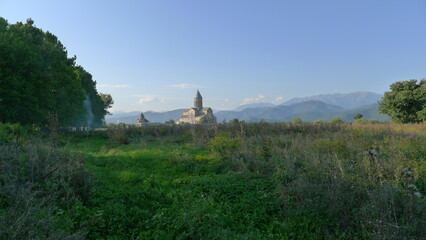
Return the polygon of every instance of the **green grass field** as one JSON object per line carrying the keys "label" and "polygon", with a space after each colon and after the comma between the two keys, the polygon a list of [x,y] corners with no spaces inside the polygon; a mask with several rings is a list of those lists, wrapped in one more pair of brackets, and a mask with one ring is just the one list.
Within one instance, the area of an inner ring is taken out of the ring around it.
{"label": "green grass field", "polygon": [[154,126],[145,128],[117,127],[103,132],[81,133],[68,133],[61,136],[59,146],[50,146],[48,136],[35,137],[31,134],[8,130],[2,137],[2,169],[11,171],[1,173],[0,218],[0,239],[426,239],[426,133],[424,125],[403,125],[297,124],[239,123],[214,126]]}
{"label": "green grass field", "polygon": [[273,233],[281,216],[277,192],[274,186],[272,177],[254,173],[222,172],[220,163],[210,158],[207,150],[202,148],[173,145],[166,146],[154,143],[144,145],[136,144],[112,147],[107,147],[107,142],[102,139],[88,139],[75,144],[72,148],[87,154],[87,165],[97,182],[93,196],[84,209],[84,221],[93,223],[88,229],[90,238],[128,239],[258,239]]}

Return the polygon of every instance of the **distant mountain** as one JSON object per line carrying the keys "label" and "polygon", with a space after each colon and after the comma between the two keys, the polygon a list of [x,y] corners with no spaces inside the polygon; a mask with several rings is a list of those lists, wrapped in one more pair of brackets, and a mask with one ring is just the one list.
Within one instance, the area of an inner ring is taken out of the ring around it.
{"label": "distant mountain", "polygon": [[358,108],[347,110],[338,114],[331,118],[339,117],[344,121],[353,121],[353,116],[357,114],[358,113],[362,114],[365,118],[370,119],[368,120],[374,119],[382,121],[390,121],[390,117],[386,115],[379,114],[378,109],[379,104],[375,103],[370,105],[362,106]]}
{"label": "distant mountain", "polygon": [[344,109],[338,106],[324,103],[319,101],[308,101],[306,102],[298,103],[290,106],[280,105],[274,107],[252,108],[248,108],[241,111],[222,111],[215,113],[218,121],[230,120],[236,118],[247,121],[258,121],[262,120],[275,121],[288,121],[292,119],[295,115],[308,113],[315,114],[330,113],[334,113],[344,111]]}
{"label": "distant mountain", "polygon": [[[151,122],[159,123],[163,123],[168,120],[172,119],[175,121],[179,120],[178,119],[182,114],[185,109],[179,109],[170,111],[162,112],[158,112],[148,111],[143,113],[146,119],[147,119]],[[135,124],[140,115],[140,112],[131,112],[137,114],[130,116],[127,114],[120,114],[119,116],[115,117],[106,118],[106,123],[120,123]],[[116,115],[111,115],[114,116]]]}
{"label": "distant mountain", "polygon": [[[363,115],[368,119],[375,119],[383,121],[389,120],[389,117],[378,113],[378,106],[377,102],[381,99],[382,95],[370,92],[357,92],[345,94],[326,94],[308,97],[292,99],[280,105],[275,105],[271,103],[257,103],[242,105],[233,110],[225,111],[213,111],[217,118],[218,122],[230,120],[235,118],[246,121],[253,122],[264,120],[273,122],[284,121],[291,121],[292,118],[301,118],[302,121],[311,122],[317,120],[322,120],[327,121],[334,118],[340,118],[345,121],[352,121],[355,114],[359,113]],[[161,112],[154,112],[152,111],[144,112],[144,116],[151,122],[163,123],[168,120],[172,119],[176,122],[185,109],[178,109],[173,111]],[[128,113],[120,112],[111,116],[107,116],[106,123],[123,123],[134,124],[139,116],[141,112],[132,112]]]}
{"label": "distant mountain", "polygon": [[324,94],[307,97],[294,98],[281,104],[287,106],[295,104],[312,100],[317,101],[321,101],[325,103],[339,106],[346,109],[351,109],[359,107],[368,105],[375,104],[382,98],[382,95],[380,94],[369,92],[363,91],[365,92],[358,92],[343,94],[339,93],[335,94]]}
{"label": "distant mountain", "polygon": [[107,119],[113,118],[126,117],[139,115],[142,112],[138,111],[126,112],[119,111],[117,112],[113,112],[112,115],[107,115],[106,118]]}
{"label": "distant mountain", "polygon": [[320,113],[322,114],[308,112],[295,115],[294,117],[298,117],[307,122],[311,122],[317,120],[322,120],[326,121],[330,120],[334,118],[339,118],[345,121],[354,121],[353,117],[358,113],[362,114],[365,118],[369,120],[374,119],[382,121],[388,121],[390,120],[389,116],[379,114],[378,109],[378,103],[349,110],[345,110],[341,112],[329,113]]}
{"label": "distant mountain", "polygon": [[250,108],[254,108],[271,107],[275,107],[276,105],[271,103],[265,102],[263,103],[254,103],[242,105],[234,109],[233,111],[240,111]]}
{"label": "distant mountain", "polygon": [[317,120],[322,120],[327,121],[334,118],[340,118],[345,121],[353,121],[353,116],[358,113],[362,114],[366,119],[376,119],[382,121],[389,121],[389,116],[378,114],[378,103],[347,110],[348,109],[318,101],[306,101],[308,102],[297,103],[290,106],[281,105],[271,108],[251,108],[240,111],[221,111],[216,113],[217,121],[227,121],[235,118],[250,122],[255,122],[263,120],[272,122],[289,121],[294,118],[300,118],[306,122],[311,122]]}
{"label": "distant mountain", "polygon": [[163,123],[168,120],[173,119],[171,120],[177,121],[184,111],[188,109],[178,109],[176,110],[169,111],[163,112],[152,112],[154,111],[145,112],[144,115],[150,122],[158,122]]}
{"label": "distant mountain", "polygon": [[319,112],[323,113],[338,112],[343,110],[343,108],[337,105],[329,104],[319,101],[309,100],[311,101],[307,101],[295,104],[288,106],[283,106],[281,105],[276,108],[278,109],[284,107],[289,107],[291,110],[293,115],[294,114],[308,112]]}

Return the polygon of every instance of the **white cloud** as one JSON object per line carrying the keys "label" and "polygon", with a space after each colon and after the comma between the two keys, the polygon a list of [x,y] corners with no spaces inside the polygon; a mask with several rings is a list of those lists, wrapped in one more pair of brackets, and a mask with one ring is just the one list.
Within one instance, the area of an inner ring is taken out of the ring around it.
{"label": "white cloud", "polygon": [[285,99],[284,98],[283,96],[279,96],[275,98],[275,102],[279,102]]}
{"label": "white cloud", "polygon": [[244,99],[242,104],[241,105],[252,103],[256,103],[265,98],[267,96],[265,96],[261,94],[257,95],[256,97],[252,98],[246,98]]}
{"label": "white cloud", "polygon": [[229,98],[225,98],[224,101],[226,103],[230,102],[230,99]]}
{"label": "white cloud", "polygon": [[113,88],[129,88],[132,86],[128,85],[121,85],[105,84],[101,84],[99,85],[98,86],[98,87]]}
{"label": "white cloud", "polygon": [[177,88],[183,89],[196,88],[201,88],[201,86],[193,84],[183,83],[179,84],[168,85],[170,86],[168,87]]}
{"label": "white cloud", "polygon": [[137,103],[141,105],[156,102],[162,102],[166,101],[162,98],[157,96],[151,95],[136,95],[134,96],[139,97],[139,99]]}

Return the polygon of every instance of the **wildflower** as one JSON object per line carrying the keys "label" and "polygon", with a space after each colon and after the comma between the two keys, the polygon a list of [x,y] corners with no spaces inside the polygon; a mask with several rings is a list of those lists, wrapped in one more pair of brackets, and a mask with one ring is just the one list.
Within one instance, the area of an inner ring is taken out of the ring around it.
{"label": "wildflower", "polygon": [[418,190],[416,186],[413,184],[409,184],[408,183],[407,188],[411,190],[416,191]]}
{"label": "wildflower", "polygon": [[367,157],[368,157],[369,160],[374,163],[378,163],[379,161],[378,156],[378,152],[374,149],[370,149],[363,154]]}
{"label": "wildflower", "polygon": [[406,178],[406,179],[415,180],[415,177],[413,172],[408,168],[404,168],[403,170],[402,168],[401,175],[402,176]]}
{"label": "wildflower", "polygon": [[374,158],[378,157],[378,154],[376,150],[372,149],[369,150],[365,152],[365,156],[372,157],[370,158]]}

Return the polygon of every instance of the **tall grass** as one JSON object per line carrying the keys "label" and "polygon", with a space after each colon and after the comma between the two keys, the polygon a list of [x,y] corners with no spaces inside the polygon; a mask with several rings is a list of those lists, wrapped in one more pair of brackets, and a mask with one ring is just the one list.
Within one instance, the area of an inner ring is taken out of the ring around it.
{"label": "tall grass", "polygon": [[4,125],[0,126],[3,131],[0,132],[1,137],[0,146],[0,239],[82,239],[84,235],[73,222],[73,208],[77,204],[88,199],[92,186],[91,178],[84,168],[84,161],[81,155],[71,153],[64,149],[55,147],[48,139],[43,140],[28,134],[21,134],[27,132],[25,128],[17,125]]}
{"label": "tall grass", "polygon": [[143,140],[167,139],[171,142],[205,147],[210,150],[212,158],[216,158],[228,166],[222,170],[252,174],[262,174],[273,178],[280,197],[281,209],[284,217],[270,230],[282,237],[305,239],[332,238],[351,239],[426,239],[426,199],[426,124],[366,124],[294,123],[252,123],[236,122],[227,124],[186,126],[159,126],[134,129],[128,128],[129,136],[135,142]]}
{"label": "tall grass", "polygon": [[[149,239],[365,239],[426,239],[426,128],[424,124],[401,125],[393,124],[303,123],[249,123],[234,121],[228,124],[206,125],[150,125],[139,128],[123,125],[110,128],[105,132],[66,133],[67,142],[74,144],[71,149],[51,145],[50,141],[26,137],[25,131],[16,126],[9,126],[0,136],[0,239],[100,239],[104,238]],[[88,173],[83,156],[89,157],[89,165],[100,185],[93,190],[93,181]]]}

